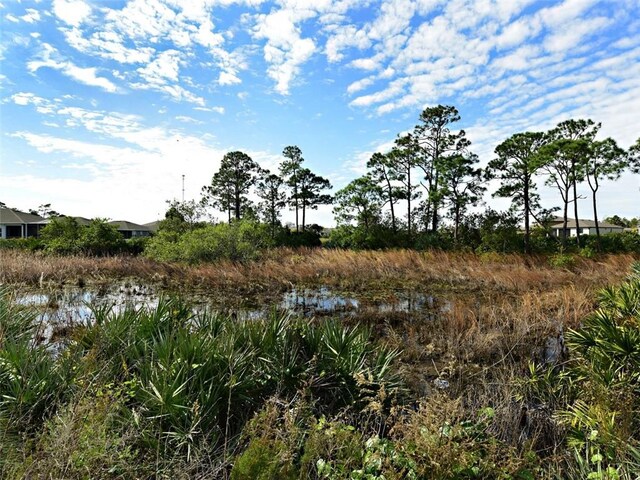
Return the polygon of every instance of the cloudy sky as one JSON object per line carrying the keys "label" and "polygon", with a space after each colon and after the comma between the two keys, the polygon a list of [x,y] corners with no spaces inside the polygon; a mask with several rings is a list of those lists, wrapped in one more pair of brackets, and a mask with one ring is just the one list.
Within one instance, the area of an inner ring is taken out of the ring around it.
{"label": "cloudy sky", "polygon": [[[0,201],[23,210],[47,203],[65,214],[147,222],[162,216],[168,199],[180,198],[184,174],[186,198],[198,198],[201,187],[209,182],[225,152],[242,149],[267,168],[275,169],[285,145],[299,145],[309,168],[329,178],[338,189],[359,174],[373,151],[387,149],[397,134],[413,127],[422,108],[441,103],[457,106],[462,117],[459,127],[465,129],[483,163],[490,161],[495,145],[514,133],[534,129],[546,129],[567,118],[591,118],[602,123],[600,137],[613,136],[625,149],[640,136],[640,0],[126,0],[0,0],[0,112]],[[627,175],[602,187],[601,213],[640,216],[639,176]],[[330,207],[315,213],[311,221],[331,225]],[[552,189],[542,189],[547,207],[561,202]],[[590,217],[587,199],[581,202],[584,217]]]}

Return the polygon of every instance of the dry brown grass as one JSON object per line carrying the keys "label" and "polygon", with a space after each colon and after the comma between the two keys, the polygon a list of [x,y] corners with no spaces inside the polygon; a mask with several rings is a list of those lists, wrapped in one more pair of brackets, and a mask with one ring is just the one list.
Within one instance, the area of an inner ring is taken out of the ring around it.
{"label": "dry brown grass", "polygon": [[551,267],[545,256],[499,255],[483,255],[402,250],[388,251],[301,250],[279,249],[270,252],[260,260],[245,264],[226,262],[193,266],[155,262],[141,257],[113,257],[103,258],[43,256],[16,251],[0,251],[0,282],[8,284],[46,285],[108,283],[116,279],[131,278],[171,289],[201,290],[212,296],[217,296],[231,306],[240,299],[249,297],[267,304],[280,298],[281,292],[295,286],[328,285],[335,291],[353,292],[365,304],[392,298],[395,292],[421,291],[450,302],[450,307],[431,316],[405,312],[385,313],[365,308],[351,321],[369,323],[387,343],[402,350],[404,361],[420,374],[413,380],[417,387],[436,376],[473,378],[476,373],[508,363],[522,364],[521,360],[542,354],[546,340],[577,324],[594,308],[596,291],[606,285],[619,282],[627,273],[634,257],[627,255],[613,255],[594,260],[578,258],[571,270]]}
{"label": "dry brown grass", "polygon": [[21,283],[30,285],[75,283],[79,281],[98,283],[128,277],[173,288],[196,287],[255,292],[286,289],[293,285],[328,285],[346,290],[357,291],[396,288],[429,289],[441,287],[446,290],[461,289],[465,291],[514,293],[554,291],[563,286],[579,289],[598,287],[619,281],[625,274],[634,259],[631,255],[609,255],[596,260],[578,259],[571,270],[550,267],[545,256],[502,255],[480,256],[473,254],[434,252],[420,252],[405,250],[363,252],[325,249],[305,250],[278,249],[267,253],[261,260],[244,264],[224,261],[196,266],[155,262],[141,257],[108,257],[104,258],[48,256],[19,251],[0,251],[0,282],[7,284]]}

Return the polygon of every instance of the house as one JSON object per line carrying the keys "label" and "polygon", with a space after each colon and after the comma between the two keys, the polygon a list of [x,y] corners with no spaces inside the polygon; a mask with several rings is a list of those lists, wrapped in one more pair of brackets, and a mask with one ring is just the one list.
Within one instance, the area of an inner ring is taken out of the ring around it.
{"label": "house", "polygon": [[40,230],[46,225],[47,220],[40,216],[19,211],[4,207],[0,207],[0,238],[5,239],[17,238],[38,237]]}
{"label": "house", "polygon": [[161,221],[159,220],[157,220],[155,221],[143,224],[143,226],[148,228],[154,234],[158,232],[159,226]]}
{"label": "house", "polygon": [[109,224],[115,226],[118,231],[122,234],[125,239],[135,238],[142,237],[147,237],[152,235],[153,231],[150,227],[123,220],[109,222]]}
{"label": "house", "polygon": [[[596,235],[596,221],[584,219],[579,219],[580,235]],[[624,227],[604,222],[598,222],[600,234],[621,233],[624,231]],[[562,237],[563,225],[563,219],[560,217],[555,217],[551,223],[550,226],[552,233],[555,237]],[[567,218],[567,237],[576,237],[577,235],[576,221],[572,218]]]}

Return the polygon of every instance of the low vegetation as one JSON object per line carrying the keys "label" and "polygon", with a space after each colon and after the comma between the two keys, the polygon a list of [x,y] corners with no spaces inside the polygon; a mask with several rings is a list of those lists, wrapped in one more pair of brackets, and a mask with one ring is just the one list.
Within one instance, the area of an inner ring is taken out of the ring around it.
{"label": "low vegetation", "polygon": [[[0,468],[3,478],[147,478],[315,478],[348,479],[509,478],[634,479],[640,471],[640,429],[638,423],[640,360],[640,265],[624,278],[633,259],[613,256],[602,263],[578,258],[574,265],[552,266],[534,257],[464,257],[441,254],[427,258],[414,252],[341,252],[341,268],[360,273],[371,267],[370,278],[397,275],[401,268],[411,278],[410,264],[425,274],[474,277],[479,289],[474,297],[460,296],[435,317],[400,317],[383,313],[349,323],[332,320],[303,321],[274,311],[263,319],[242,321],[232,315],[195,311],[178,299],[164,298],[156,308],[111,312],[107,307],[95,310],[95,322],[71,329],[57,354],[38,341],[40,326],[29,308],[16,306],[5,291],[0,302]],[[593,287],[608,277],[620,280],[596,294]],[[492,270],[494,275],[482,280],[493,284],[491,294],[478,279]],[[337,257],[317,258],[311,253],[307,261],[332,263]],[[335,255],[333,250],[314,254]]]}

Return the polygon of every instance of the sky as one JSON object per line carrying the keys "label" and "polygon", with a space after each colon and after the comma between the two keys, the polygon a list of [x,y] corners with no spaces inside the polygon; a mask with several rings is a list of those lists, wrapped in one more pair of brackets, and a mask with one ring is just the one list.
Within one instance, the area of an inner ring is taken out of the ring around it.
{"label": "sky", "polygon": [[[548,129],[569,118],[590,118],[603,124],[598,138],[612,137],[625,149],[640,137],[640,0],[116,0],[0,0],[0,201],[23,211],[47,203],[63,214],[147,223],[163,216],[169,200],[181,200],[183,176],[185,199],[198,199],[227,152],[241,149],[266,168],[276,172],[284,146],[299,145],[309,169],[330,179],[335,191],[365,172],[366,162],[375,151],[387,152],[397,134],[413,129],[423,108],[440,104],[455,105],[462,117],[455,127],[464,129],[483,165],[492,159],[495,146],[516,132]],[[640,176],[628,174],[616,181],[601,186],[599,215],[640,216]],[[333,225],[330,205],[308,215],[311,223]],[[544,206],[559,206],[562,202],[554,189],[541,187]],[[592,218],[587,186],[582,188],[581,217]],[[485,201],[494,208],[508,208],[508,201],[492,199],[488,193]]]}

